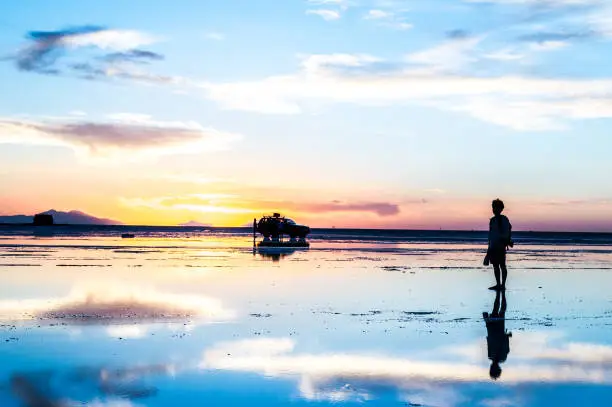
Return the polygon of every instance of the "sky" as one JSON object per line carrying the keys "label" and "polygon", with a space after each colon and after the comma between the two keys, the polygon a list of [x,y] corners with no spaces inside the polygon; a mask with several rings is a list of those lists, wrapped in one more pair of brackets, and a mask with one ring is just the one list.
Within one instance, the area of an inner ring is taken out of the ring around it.
{"label": "sky", "polygon": [[612,79],[608,67],[612,61],[612,4],[606,0],[178,0],[107,0],[103,2],[24,0],[3,5],[0,28],[0,215],[31,214],[49,209],[76,210],[130,224],[175,225],[191,220],[216,226],[240,226],[274,210],[314,227],[449,229],[487,229],[491,199],[502,198],[515,230],[612,231],[612,196],[609,124],[612,117]]}

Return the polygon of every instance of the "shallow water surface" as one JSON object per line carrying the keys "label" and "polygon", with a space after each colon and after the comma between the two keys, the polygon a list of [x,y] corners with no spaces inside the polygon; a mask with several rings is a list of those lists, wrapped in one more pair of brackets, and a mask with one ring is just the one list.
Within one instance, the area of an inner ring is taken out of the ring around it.
{"label": "shallow water surface", "polygon": [[[112,236],[0,236],[0,405],[36,407],[90,406],[103,407],[156,406],[358,404],[416,406],[533,406],[608,405],[612,400],[612,305],[608,288],[612,286],[612,251],[606,246],[520,245],[509,255],[510,271],[507,293],[498,297],[486,288],[494,283],[491,271],[482,267],[483,246],[468,242],[396,242],[369,240],[313,240],[311,249],[268,253],[253,251],[247,235],[202,235],[195,236],[147,237],[125,240]],[[501,373],[497,376],[489,358],[497,359]],[[494,313],[506,306],[505,319]],[[484,319],[483,311],[498,317]]]}

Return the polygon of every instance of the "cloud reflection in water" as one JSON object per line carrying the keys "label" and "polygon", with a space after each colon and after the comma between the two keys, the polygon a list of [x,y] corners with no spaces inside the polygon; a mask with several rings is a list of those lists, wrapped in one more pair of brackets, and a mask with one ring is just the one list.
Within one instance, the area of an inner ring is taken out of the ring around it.
{"label": "cloud reflection in water", "polygon": [[[52,371],[40,372],[23,372],[13,373],[10,379],[10,388],[14,396],[26,407],[68,407],[85,406],[108,407],[128,407],[137,406],[131,400],[141,400],[153,397],[157,394],[157,388],[144,383],[142,379],[148,376],[173,374],[174,368],[170,365],[146,365],[126,368],[83,368],[77,369],[67,374]],[[83,395],[72,394],[77,387],[81,393],[85,389],[91,394],[83,401]]]}
{"label": "cloud reflection in water", "polygon": [[[482,344],[477,343],[457,348],[443,348],[438,351],[439,360],[421,360],[417,358],[353,353],[300,353],[296,351],[296,342],[288,338],[266,338],[221,343],[205,352],[200,365],[201,369],[256,373],[271,377],[294,376],[299,377],[299,389],[303,398],[314,400],[370,400],[383,393],[395,392],[400,399],[421,400],[423,405],[454,406],[462,397],[457,386],[468,384],[486,384],[490,382],[488,367],[482,351]],[[583,384],[608,385],[612,383],[612,347],[583,343],[570,343],[556,347],[550,342],[560,336],[541,333],[521,335],[515,342],[522,344],[513,356],[513,363],[507,368],[501,381],[507,386],[548,383],[560,384],[579,383]],[[497,404],[499,400],[490,403]]]}
{"label": "cloud reflection in water", "polygon": [[78,289],[63,298],[17,300],[0,300],[0,320],[59,319],[67,323],[77,324],[102,323],[125,323],[195,319],[202,322],[209,322],[229,320],[235,317],[234,311],[224,307],[219,300],[209,297],[181,294],[181,295],[127,287],[92,288]]}

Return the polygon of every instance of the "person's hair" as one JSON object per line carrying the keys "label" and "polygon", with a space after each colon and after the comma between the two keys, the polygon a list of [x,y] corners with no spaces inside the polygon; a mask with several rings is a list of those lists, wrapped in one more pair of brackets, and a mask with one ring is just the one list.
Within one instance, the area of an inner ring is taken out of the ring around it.
{"label": "person's hair", "polygon": [[504,203],[500,199],[496,199],[492,201],[492,208],[494,213],[501,213],[504,209]]}
{"label": "person's hair", "polygon": [[490,367],[490,371],[489,372],[491,379],[496,380],[501,376],[502,370],[500,366],[497,362],[493,362]]}

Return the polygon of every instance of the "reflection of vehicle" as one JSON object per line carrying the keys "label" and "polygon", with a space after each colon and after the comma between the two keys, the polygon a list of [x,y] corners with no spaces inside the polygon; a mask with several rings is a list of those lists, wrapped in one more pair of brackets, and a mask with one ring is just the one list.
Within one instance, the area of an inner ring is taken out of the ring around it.
{"label": "reflection of vehicle", "polygon": [[[271,216],[264,216],[259,221],[255,220],[254,225],[255,230],[264,236],[264,240],[259,245],[307,246],[306,237],[310,232],[310,227],[298,224],[293,220],[283,217],[279,213],[275,213]],[[283,235],[288,235],[290,238],[289,242],[282,242]]]}
{"label": "reflection of vehicle", "polygon": [[295,254],[297,250],[302,250],[297,247],[266,247],[265,244],[262,248],[261,245],[257,250],[257,252],[252,252],[258,254],[263,258],[268,260],[272,260],[273,262],[277,262],[284,258]]}

